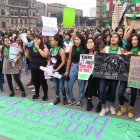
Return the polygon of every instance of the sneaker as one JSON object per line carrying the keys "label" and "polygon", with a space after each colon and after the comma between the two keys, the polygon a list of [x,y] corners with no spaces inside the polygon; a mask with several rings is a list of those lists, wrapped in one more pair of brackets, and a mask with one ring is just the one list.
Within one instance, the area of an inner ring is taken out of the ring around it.
{"label": "sneaker", "polygon": [[33,95],[32,99],[35,100],[39,98],[39,95]]}
{"label": "sneaker", "polygon": [[24,92],[22,92],[22,97],[26,97],[26,93]]}
{"label": "sneaker", "polygon": [[30,91],[35,92],[35,88]]}
{"label": "sneaker", "polygon": [[118,113],[117,111],[117,116],[122,116],[126,111],[126,107],[124,105],[120,105],[119,108]]}
{"label": "sneaker", "polygon": [[76,100],[73,98],[72,98],[68,100],[68,105],[70,105],[70,106],[76,103]]}
{"label": "sneaker", "polygon": [[42,98],[42,102],[43,100],[44,102],[48,100],[48,96],[43,96]]}
{"label": "sneaker", "polygon": [[63,98],[63,105],[67,105],[68,103],[67,102],[67,98]]}
{"label": "sneaker", "polygon": [[107,108],[102,108],[101,113],[100,111],[99,116],[103,117],[104,115],[105,117],[106,113],[110,110]]}
{"label": "sneaker", "polygon": [[30,86],[33,85],[32,81],[30,81],[30,82],[26,84],[26,86]]}
{"label": "sneaker", "polygon": [[114,115],[116,114],[116,111],[114,107],[112,106],[111,105],[110,110],[111,114]]}
{"label": "sneaker", "polygon": [[77,101],[76,106],[82,106],[82,101]]}
{"label": "sneaker", "polygon": [[135,120],[135,121],[140,122],[140,117],[136,119]]}
{"label": "sneaker", "polygon": [[102,107],[101,102],[99,102],[95,110],[97,112],[101,112]]}
{"label": "sneaker", "polygon": [[129,107],[128,112],[128,118],[130,119],[134,117],[134,111],[133,107]]}
{"label": "sneaker", "polygon": [[56,104],[60,103],[60,97],[57,97],[55,101],[54,100],[53,105],[58,105]]}
{"label": "sneaker", "polygon": [[12,92],[8,95],[11,97],[12,97],[16,94],[13,92]]}

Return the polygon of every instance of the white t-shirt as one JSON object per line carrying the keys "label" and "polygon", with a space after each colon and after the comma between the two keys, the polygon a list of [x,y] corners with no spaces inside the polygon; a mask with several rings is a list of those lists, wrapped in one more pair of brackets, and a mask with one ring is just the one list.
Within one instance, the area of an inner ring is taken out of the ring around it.
{"label": "white t-shirt", "polygon": [[66,43],[66,40],[64,43],[65,49],[65,53],[69,53],[71,48],[72,48],[73,44],[70,40],[69,44]]}

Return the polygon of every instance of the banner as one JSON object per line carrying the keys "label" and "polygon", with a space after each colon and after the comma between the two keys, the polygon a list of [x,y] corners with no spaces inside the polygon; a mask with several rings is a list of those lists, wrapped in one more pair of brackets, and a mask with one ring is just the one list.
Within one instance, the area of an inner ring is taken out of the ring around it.
{"label": "banner", "polygon": [[95,55],[95,60],[94,64],[95,62],[94,71],[94,76],[97,77],[101,78],[117,80],[126,81],[128,80],[129,65],[130,61],[130,56],[122,55],[118,55],[102,54],[99,54]]}
{"label": "banner", "polygon": [[53,17],[46,17],[42,16],[42,24],[43,22],[42,35],[45,36],[54,36],[58,31],[57,22],[57,18]]}
{"label": "banner", "polygon": [[138,123],[131,121],[120,119],[115,118],[107,116],[101,117],[96,114],[79,111],[66,108],[37,102],[31,101],[25,98],[12,98],[4,96],[0,98],[0,135],[15,140],[111,140],[113,136],[117,140],[139,140],[140,128],[140,123]]}
{"label": "banner", "polygon": [[78,75],[78,79],[83,80],[88,80],[94,68],[94,55],[82,54],[80,56],[80,61]]}
{"label": "banner", "polygon": [[130,67],[128,81],[128,87],[132,87],[140,89],[140,57],[138,56],[132,56],[130,62]]}
{"label": "banner", "polygon": [[75,9],[69,8],[64,8],[63,19],[63,24],[64,28],[74,28],[75,24],[75,17],[76,13]]}
{"label": "banner", "polygon": [[18,55],[20,50],[20,48],[17,43],[13,43],[10,45],[9,56],[9,60],[11,61],[15,59]]}

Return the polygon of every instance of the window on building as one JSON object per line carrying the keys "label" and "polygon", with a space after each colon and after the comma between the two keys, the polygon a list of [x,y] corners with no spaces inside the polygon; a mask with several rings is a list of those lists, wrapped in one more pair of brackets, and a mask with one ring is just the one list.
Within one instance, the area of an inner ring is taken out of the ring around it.
{"label": "window on building", "polygon": [[20,11],[20,16],[23,16],[23,11]]}
{"label": "window on building", "polygon": [[25,18],[25,23],[26,25],[27,21]]}
{"label": "window on building", "polygon": [[15,21],[16,25],[18,22],[16,18]]}
{"label": "window on building", "polygon": [[18,11],[15,11],[15,16],[18,16]]}
{"label": "window on building", "polygon": [[36,16],[35,13],[36,12],[33,12],[33,16]]}
{"label": "window on building", "polygon": [[27,16],[27,11],[24,11],[24,16]]}
{"label": "window on building", "polygon": [[23,23],[21,18],[20,20],[20,24],[22,24]]}
{"label": "window on building", "polygon": [[15,15],[14,14],[13,10],[12,12],[11,10],[11,16]]}
{"label": "window on building", "polygon": [[3,9],[1,9],[1,15],[5,15],[5,10]]}

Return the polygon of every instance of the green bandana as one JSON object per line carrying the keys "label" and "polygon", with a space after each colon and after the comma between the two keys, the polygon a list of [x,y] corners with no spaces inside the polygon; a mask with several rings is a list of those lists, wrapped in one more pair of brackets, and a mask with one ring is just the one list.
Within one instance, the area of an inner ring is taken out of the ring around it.
{"label": "green bandana", "polygon": [[9,55],[9,46],[8,46],[4,44],[4,51],[3,49],[4,55]]}
{"label": "green bandana", "polygon": [[82,48],[83,47],[76,47],[76,52],[84,53],[82,52],[84,52]]}
{"label": "green bandana", "polygon": [[137,48],[132,48],[131,51],[133,55],[138,55],[138,53],[139,49]]}
{"label": "green bandana", "polygon": [[51,54],[52,56],[56,56],[60,49],[61,49],[58,45],[57,47],[53,47],[51,50]]}
{"label": "green bandana", "polygon": [[33,52],[37,53],[38,51],[39,50],[35,47],[33,47]]}
{"label": "green bandana", "polygon": [[117,54],[119,50],[119,47],[114,48],[113,49],[111,45],[110,47],[110,54]]}
{"label": "green bandana", "polygon": [[65,40],[65,41],[68,45],[70,42],[70,40]]}

